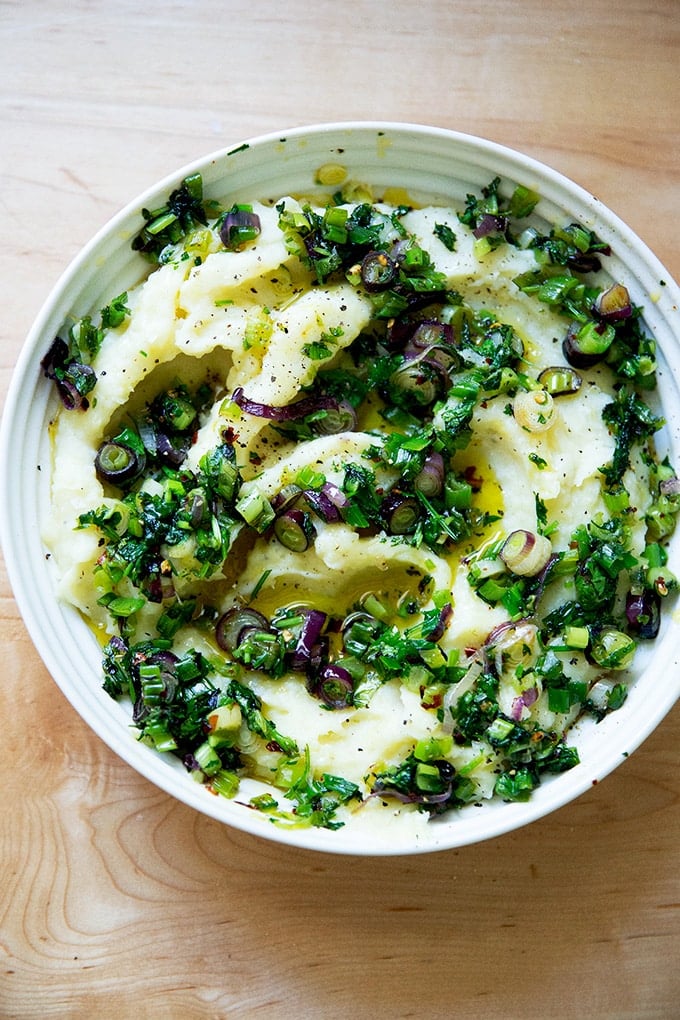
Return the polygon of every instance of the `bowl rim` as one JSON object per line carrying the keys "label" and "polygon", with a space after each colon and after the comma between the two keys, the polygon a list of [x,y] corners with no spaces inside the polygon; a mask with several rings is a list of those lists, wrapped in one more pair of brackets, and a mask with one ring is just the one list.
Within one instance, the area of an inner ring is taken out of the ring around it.
{"label": "bowl rim", "polygon": [[[125,223],[170,191],[188,174],[226,165],[229,160],[251,151],[290,142],[302,144],[346,134],[435,141],[461,151],[482,154],[490,166],[495,162],[517,169],[516,181],[531,175],[548,185],[547,194],[541,191],[542,200],[550,201],[553,195],[588,212],[606,233],[627,238],[636,280],[643,268],[642,280],[666,281],[656,308],[669,324],[669,333],[680,348],[678,321],[680,290],[659,259],[622,219],[581,186],[543,162],[495,141],[450,129],[398,121],[330,121],[254,136],[236,146],[223,147],[196,159],[148,187],[109,218],[66,266],[47,296],[19,352],[10,381],[0,426],[0,539],[10,583],[18,608],[32,640],[50,675],[79,715],[124,762],[176,799],[206,815],[251,834],[296,847],[339,854],[381,856],[426,853],[461,847],[499,836],[537,820],[571,802],[610,773],[652,733],[680,697],[680,669],[642,728],[624,727],[625,750],[618,746],[570,770],[570,783],[551,784],[552,796],[533,797],[525,804],[512,804],[510,810],[495,810],[493,822],[474,823],[466,835],[456,834],[456,818],[447,818],[448,837],[405,846],[391,843],[353,846],[351,839],[337,839],[338,834],[316,829],[288,829],[263,823],[262,815],[246,809],[234,817],[225,817],[224,799],[210,797],[197,785],[179,787],[175,770],[160,770],[160,756],[136,742],[123,726],[116,733],[102,727],[102,713],[92,703],[79,697],[68,675],[69,669],[45,633],[44,603],[36,605],[36,583],[32,588],[22,566],[22,551],[31,545],[26,536],[20,541],[26,508],[12,490],[22,469],[16,462],[17,423],[27,424],[26,400],[27,382],[38,388],[40,349],[50,322],[71,307],[71,295],[77,293],[81,273],[108,239],[120,236],[117,246],[129,248],[129,238],[123,239]],[[86,626],[75,609],[71,611],[74,625]],[[676,376],[680,376],[680,356],[669,348],[664,354],[676,354]],[[680,449],[680,426],[674,422],[675,441]],[[22,441],[28,452],[31,448],[29,435]]]}

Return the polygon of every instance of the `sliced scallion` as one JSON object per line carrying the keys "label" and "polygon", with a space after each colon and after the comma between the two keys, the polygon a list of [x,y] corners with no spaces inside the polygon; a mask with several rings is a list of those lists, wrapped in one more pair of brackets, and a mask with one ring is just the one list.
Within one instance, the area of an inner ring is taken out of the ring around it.
{"label": "sliced scallion", "polygon": [[278,541],[286,548],[295,552],[303,552],[308,548],[315,535],[315,529],[310,514],[297,508],[291,508],[276,518],[274,525],[274,533]]}
{"label": "sliced scallion", "polygon": [[519,576],[535,576],[546,566],[552,554],[552,544],[547,537],[530,531],[518,529],[510,534],[503,545],[499,555],[510,571]]}

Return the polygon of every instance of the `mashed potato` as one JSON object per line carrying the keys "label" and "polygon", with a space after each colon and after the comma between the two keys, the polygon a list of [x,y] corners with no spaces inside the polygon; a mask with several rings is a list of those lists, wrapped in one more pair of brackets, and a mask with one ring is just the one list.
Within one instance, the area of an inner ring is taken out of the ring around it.
{"label": "mashed potato", "polygon": [[[433,815],[491,798],[525,799],[547,773],[569,768],[579,760],[564,735],[581,712],[602,714],[622,703],[635,646],[655,633],[653,617],[673,581],[663,569],[663,542],[674,520],[673,498],[660,508],[659,485],[675,476],[649,445],[660,421],[642,409],[637,386],[653,380],[653,343],[643,334],[632,308],[592,311],[611,285],[593,271],[602,252],[594,236],[514,231],[512,198],[490,213],[480,198],[461,208],[393,208],[383,202],[312,207],[288,196],[274,205],[253,204],[230,212],[248,231],[232,242],[223,214],[166,248],[145,282],[118,300],[119,322],[106,317],[88,361],[72,329],[67,352],[48,366],[62,391],[83,361],[97,382],[77,408],[62,409],[53,425],[52,505],[45,539],[57,567],[61,596],[80,610],[103,644],[105,687],[115,697],[129,697],[140,738],[160,751],[179,755],[195,776],[222,795],[241,797],[243,776],[264,784],[249,803],[284,824],[349,825],[355,812],[399,812],[424,825]],[[592,344],[565,359],[562,342],[570,330]],[[591,352],[606,333],[606,350]]]}

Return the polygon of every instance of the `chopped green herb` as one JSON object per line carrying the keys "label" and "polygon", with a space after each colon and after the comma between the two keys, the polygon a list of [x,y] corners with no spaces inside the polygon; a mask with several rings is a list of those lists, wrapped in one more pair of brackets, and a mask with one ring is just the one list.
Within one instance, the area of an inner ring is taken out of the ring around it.
{"label": "chopped green herb", "polygon": [[[269,213],[268,231],[278,225],[286,254],[280,267],[241,281],[240,261],[255,257],[267,211],[239,201],[225,211],[204,197],[201,175],[191,174],[155,209],[145,210],[132,249],[193,283],[209,257],[231,283],[207,293],[197,316],[187,303],[187,327],[213,330],[204,357],[165,364],[151,331],[132,350],[150,361],[141,395],[114,415],[92,465],[104,496],[76,522],[96,539],[92,584],[98,625],[105,616],[113,634],[103,652],[104,690],[129,701],[139,740],[177,758],[212,794],[237,798],[243,776],[270,781],[275,792],[249,798],[249,805],[278,825],[338,829],[366,797],[438,816],[494,796],[510,802],[525,802],[546,776],[578,766],[578,752],[564,741],[567,726],[584,712],[598,719],[624,705],[636,646],[655,637],[663,600],[678,588],[665,547],[680,513],[680,485],[669,459],[658,459],[652,440],[663,424],[643,395],[656,384],[656,347],[625,287],[597,281],[609,248],[590,228],[574,222],[543,229],[534,214],[540,195],[495,177],[459,210],[445,210],[418,235],[418,209],[373,202],[369,189],[348,181],[323,208],[282,199]],[[487,429],[501,446],[520,424],[517,396],[542,391],[568,414],[592,384],[612,396],[601,414],[614,452],[600,468],[596,508],[570,526],[553,482],[563,460],[550,435],[524,430],[513,456],[539,490],[523,501],[504,499],[507,480],[484,441]],[[371,747],[364,778],[359,785],[316,765],[309,749],[278,722],[299,698],[352,733],[357,711],[368,712],[395,688],[406,713],[427,712],[427,736],[407,742],[399,760],[376,761]],[[42,361],[66,408],[87,410],[102,346],[119,342],[139,304],[135,292],[118,294],[99,313],[74,319]],[[545,322],[564,321],[563,366],[546,342],[512,328],[502,307],[484,307],[482,278],[451,288],[452,266],[464,239],[481,261],[496,250],[520,249],[523,271],[514,278],[516,300],[529,312],[533,301]],[[307,330],[296,326],[297,299],[318,293],[328,303]],[[489,623],[476,646],[458,615],[473,605]],[[513,534],[546,555],[517,563],[510,555]],[[650,498],[640,506],[640,481],[649,477]],[[254,386],[249,399],[237,381],[243,374]],[[334,574],[326,592],[321,579],[326,565]],[[291,400],[275,399],[292,380]]]}
{"label": "chopped green herb", "polygon": [[435,235],[450,252],[455,251],[456,245],[456,236],[452,229],[445,223],[436,223],[433,231]]}

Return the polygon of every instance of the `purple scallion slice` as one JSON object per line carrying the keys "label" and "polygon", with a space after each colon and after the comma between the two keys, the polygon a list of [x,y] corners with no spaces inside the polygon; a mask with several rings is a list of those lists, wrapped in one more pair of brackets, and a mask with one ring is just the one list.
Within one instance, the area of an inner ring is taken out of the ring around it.
{"label": "purple scallion slice", "polygon": [[291,668],[296,671],[305,671],[310,664],[316,647],[318,646],[322,631],[327,621],[327,614],[319,610],[307,610],[305,614],[291,662]]}
{"label": "purple scallion slice", "polygon": [[274,525],[274,533],[279,542],[286,548],[295,552],[304,552],[309,546],[315,535],[315,529],[310,514],[295,507],[287,510],[276,518]]}
{"label": "purple scallion slice", "polygon": [[222,615],[217,622],[215,633],[216,642],[222,650],[231,652],[239,645],[244,631],[250,629],[265,630],[269,629],[269,622],[264,615],[251,608],[234,606]]}
{"label": "purple scallion slice", "polygon": [[231,250],[238,248],[245,243],[256,239],[261,232],[261,222],[259,216],[248,207],[240,208],[235,207],[226,214],[220,226],[220,237],[225,247]]}
{"label": "purple scallion slice", "polygon": [[374,292],[384,290],[391,286],[397,277],[398,265],[383,251],[370,251],[364,257],[361,263],[360,272],[362,282],[367,291]]}
{"label": "purple scallion slice", "polygon": [[279,422],[296,421],[321,410],[337,410],[338,402],[335,398],[329,396],[307,397],[288,405],[280,406],[272,405],[252,400],[245,395],[242,388],[238,387],[232,394],[232,401],[244,411],[256,417],[260,417]]}
{"label": "purple scallion slice", "polygon": [[333,664],[328,664],[321,672],[312,687],[312,693],[322,701],[329,708],[337,710],[345,708],[352,704],[353,694],[353,682],[350,673],[343,667]]}
{"label": "purple scallion slice", "polygon": [[144,468],[146,460],[145,456],[139,454],[126,444],[118,441],[106,441],[100,445],[95,458],[95,468],[97,476],[102,482],[119,486],[127,483],[138,477]]}

